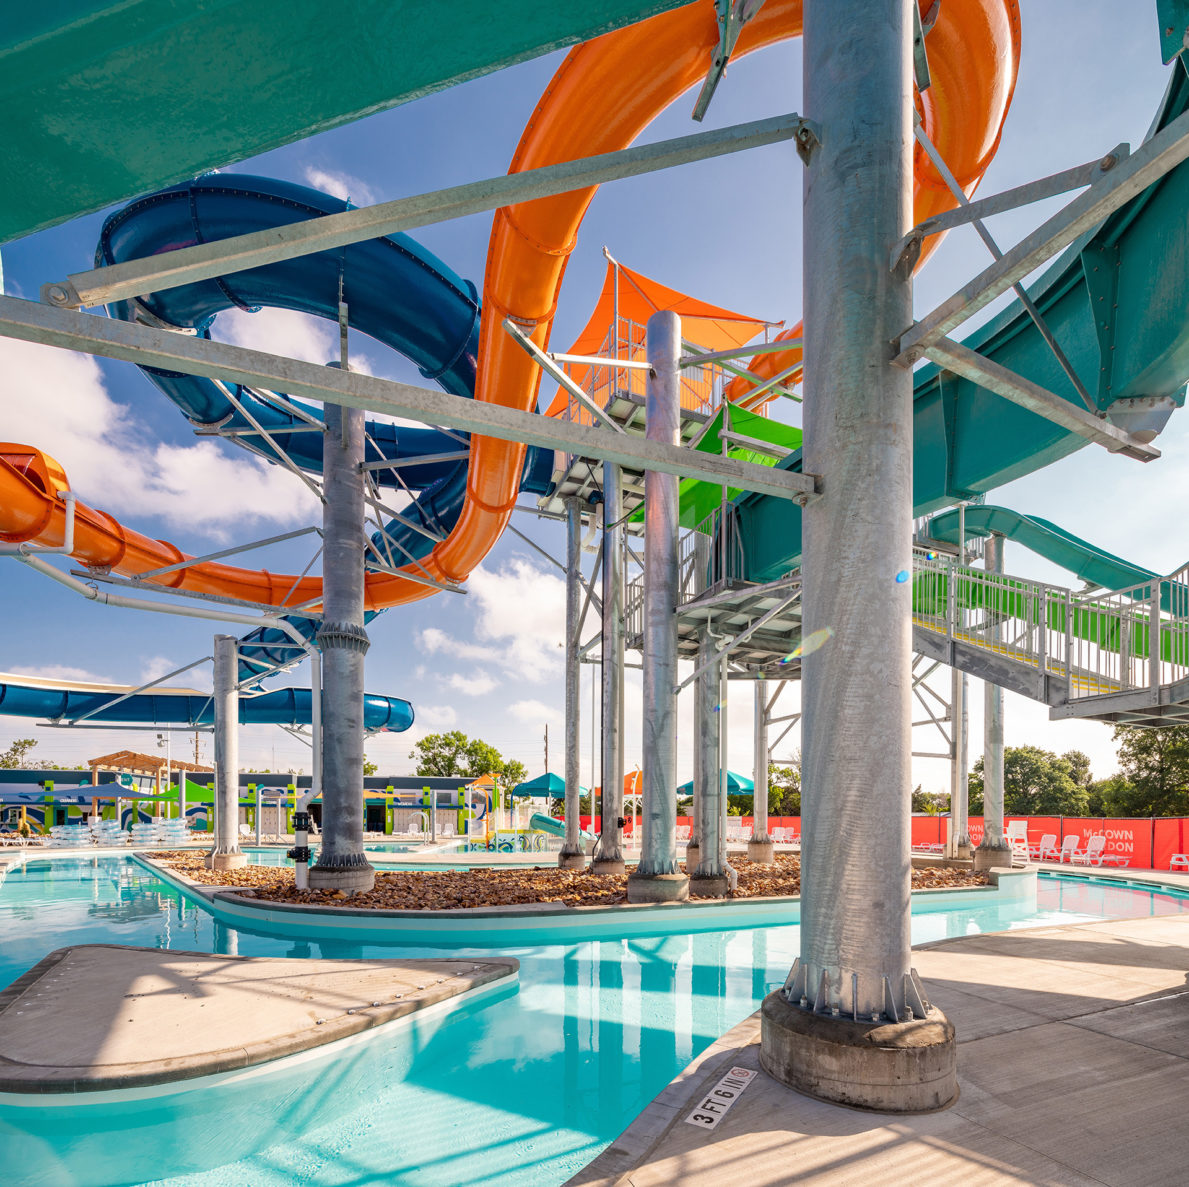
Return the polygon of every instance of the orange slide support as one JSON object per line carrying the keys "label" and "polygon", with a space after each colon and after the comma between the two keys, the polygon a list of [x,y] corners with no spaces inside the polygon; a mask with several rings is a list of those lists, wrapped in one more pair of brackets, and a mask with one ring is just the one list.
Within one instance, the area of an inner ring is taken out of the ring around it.
{"label": "orange slide support", "polygon": [[[701,0],[576,47],[566,58],[537,105],[509,169],[515,172],[627,147],[664,108],[702,80],[719,39],[714,6],[709,0]],[[546,347],[566,262],[595,188],[500,209],[494,221],[487,262],[476,398],[528,410],[535,407],[540,374],[536,365],[501,329],[505,315],[525,326]],[[933,84],[918,102],[928,132],[968,194],[978,184],[996,149],[1016,78],[1020,37],[1017,0],[946,0],[927,42]],[[436,578],[460,582],[481,562],[504,531],[517,495],[524,451],[521,444],[473,436],[466,500],[455,529],[422,563]],[[26,445],[0,445],[0,540],[58,545],[64,537],[65,509],[56,492],[68,489],[67,477],[53,459]],[[104,512],[77,504],[74,558],[86,566],[135,575],[188,558],[175,545],[135,533]],[[321,580],[206,562],[160,577],[157,584],[278,606],[309,603],[321,595]],[[743,30],[734,53],[738,56],[801,34],[801,0],[769,0]],[[374,610],[431,596],[432,588],[389,574],[368,574],[366,608]],[[919,149],[915,161],[915,219],[921,220],[955,203]],[[764,355],[750,369],[767,376],[791,366],[792,352]]]}

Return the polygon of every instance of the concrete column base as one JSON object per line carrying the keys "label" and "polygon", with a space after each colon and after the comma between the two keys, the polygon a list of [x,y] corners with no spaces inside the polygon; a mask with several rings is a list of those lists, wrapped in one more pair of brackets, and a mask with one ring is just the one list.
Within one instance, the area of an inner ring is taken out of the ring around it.
{"label": "concrete column base", "polygon": [[213,870],[224,870],[237,869],[247,865],[247,857],[243,852],[223,853],[212,851],[206,855],[204,862],[206,868]]}
{"label": "concrete column base", "polygon": [[354,866],[333,867],[316,865],[309,868],[309,888],[313,890],[340,890],[348,893],[365,892],[374,889],[376,870],[369,864]]}
{"label": "concrete column base", "polygon": [[981,844],[973,851],[973,869],[980,872],[999,867],[1012,868],[1012,851],[1009,845],[987,845]]}
{"label": "concrete column base", "polygon": [[922,1113],[944,1109],[958,1097],[955,1028],[938,1009],[930,1007],[927,1017],[907,1022],[866,1024],[848,1019],[816,1014],[788,1003],[780,991],[767,995],[762,1006],[760,1064],[778,1082],[810,1096],[856,1108],[893,1113]]}
{"label": "concrete column base", "polygon": [[643,874],[635,872],[628,876],[627,897],[630,903],[687,901],[689,895],[690,879],[684,874]]}
{"label": "concrete column base", "polygon": [[700,846],[696,843],[691,843],[686,847],[685,865],[687,873],[692,874],[697,868],[700,861]]}
{"label": "concrete column base", "polygon": [[726,874],[716,875],[700,875],[696,874],[689,877],[689,895],[707,898],[723,898],[728,895],[730,887],[730,880]]}
{"label": "concrete column base", "polygon": [[959,842],[956,847],[955,855],[958,860],[970,860],[972,855],[973,847],[968,841],[966,842]]}
{"label": "concrete column base", "polygon": [[580,870],[585,869],[587,862],[586,855],[581,852],[572,853],[568,853],[563,850],[558,855],[558,868],[568,870]]}
{"label": "concrete column base", "polygon": [[773,864],[775,860],[775,854],[774,841],[769,840],[749,840],[747,847],[747,856],[750,861],[757,864]]}
{"label": "concrete column base", "polygon": [[594,860],[590,866],[590,873],[597,875],[622,875],[626,873],[626,863],[621,859],[604,858],[600,857]]}

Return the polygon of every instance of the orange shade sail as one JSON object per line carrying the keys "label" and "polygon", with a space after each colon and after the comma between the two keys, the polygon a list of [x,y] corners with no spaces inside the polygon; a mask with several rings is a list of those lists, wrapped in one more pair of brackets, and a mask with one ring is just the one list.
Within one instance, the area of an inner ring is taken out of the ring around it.
{"label": "orange shade sail", "polygon": [[[567,354],[598,356],[611,348],[617,307],[619,319],[619,358],[639,361],[645,358],[645,328],[648,320],[656,311],[675,311],[682,319],[682,338],[711,352],[737,348],[749,342],[772,323],[701,300],[615,262],[609,260],[600,296],[589,320]],[[644,394],[644,372],[626,370],[619,375],[618,389]],[[575,364],[568,371],[579,385],[587,386],[592,368]],[[559,416],[569,404],[565,392],[558,392],[546,414]],[[704,393],[683,390],[683,404],[692,408],[703,403]]]}

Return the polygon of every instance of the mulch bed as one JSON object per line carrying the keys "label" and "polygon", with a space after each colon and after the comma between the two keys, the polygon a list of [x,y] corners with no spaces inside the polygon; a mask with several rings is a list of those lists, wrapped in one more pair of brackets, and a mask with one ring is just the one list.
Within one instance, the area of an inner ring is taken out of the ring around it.
{"label": "mulch bed", "polygon": [[[570,906],[617,905],[626,903],[627,876],[594,875],[583,871],[565,871],[549,866],[525,869],[492,867],[461,870],[377,872],[374,890],[348,895],[340,891],[296,890],[293,869],[251,865],[228,871],[207,871],[201,854],[174,851],[154,855],[155,859],[199,883],[235,887],[262,900],[297,904],[336,905],[349,898],[351,907],[391,910],[442,910],[553,902]],[[739,874],[737,889],[729,897],[739,899],[794,895],[800,894],[800,858],[794,854],[778,854],[774,865],[758,865],[733,854],[730,861]],[[987,885],[987,876],[963,870],[933,868],[912,870],[912,889],[973,887]]]}

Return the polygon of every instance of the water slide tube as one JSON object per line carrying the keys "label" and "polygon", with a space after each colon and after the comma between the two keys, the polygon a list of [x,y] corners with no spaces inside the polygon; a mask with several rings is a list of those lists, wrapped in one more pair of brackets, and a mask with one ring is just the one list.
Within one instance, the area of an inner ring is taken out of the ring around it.
{"label": "water slide tube", "polygon": [[[565,819],[557,819],[541,813],[534,813],[529,820],[530,829],[565,838]],[[580,830],[580,837],[583,841],[590,842],[597,840],[595,834],[585,830]]]}
{"label": "water slide tube", "polygon": [[[153,725],[211,725],[214,721],[212,696],[199,693],[137,693],[105,708],[125,689],[85,690],[30,686],[0,681],[0,715],[50,719],[54,721],[88,715],[88,722]],[[239,724],[244,725],[272,724],[292,726],[309,725],[311,720],[311,694],[309,689],[287,688],[239,698]],[[413,724],[413,711],[409,701],[364,693],[364,729],[403,732]]]}
{"label": "water slide tube", "polygon": [[[409,356],[424,373],[458,395],[472,395],[479,308],[474,290],[406,236],[392,236],[159,294],[117,307],[113,313],[207,332],[216,312],[234,306],[251,309],[267,303],[337,320],[340,274],[352,326]],[[345,203],[302,187],[264,179],[217,175],[151,195],[119,212],[106,222],[96,257],[102,264],[345,209]],[[26,445],[0,445],[0,538],[10,542],[61,543],[65,513],[56,493],[70,488],[64,471],[52,458]],[[459,451],[459,436],[371,421],[372,457],[426,457],[424,464],[406,468],[421,491],[408,518],[446,536],[463,505],[467,463],[434,463],[432,455]],[[76,507],[74,558],[86,565],[132,574],[187,558],[175,545],[138,534],[102,512],[81,504]],[[319,598],[321,580],[205,562],[165,576],[157,584],[283,607]],[[197,423],[250,426],[217,383],[154,370],[150,377]],[[317,434],[287,432],[295,419],[249,391],[235,392],[243,404],[297,464],[320,471],[321,453]],[[433,588],[387,574],[371,573],[366,581],[367,612],[431,595]],[[436,568],[432,543],[415,529],[394,521],[384,529],[436,576],[459,580],[466,572]],[[544,491],[552,468],[551,450],[518,455],[513,487]],[[256,642],[280,641],[264,632]]]}
{"label": "water slide tube", "polygon": [[[700,1],[580,45],[568,54],[535,109],[513,159],[510,173],[627,147],[663,109],[702,80],[720,36],[713,3]],[[594,188],[497,210],[488,253],[476,397],[527,409],[534,408],[540,375],[535,363],[502,331],[502,318],[512,316],[544,348],[547,344],[565,267]],[[947,0],[927,41],[933,82],[919,103],[927,130],[967,192],[973,191],[994,154],[1014,84],[1019,55],[1019,21],[1016,0]],[[507,514],[515,495],[506,458],[523,448],[511,443],[479,439],[474,446],[466,503],[459,521],[451,562],[465,568],[476,559],[465,542],[472,532],[481,539],[483,523]],[[735,57],[801,34],[801,0],[769,0],[743,28],[734,52]],[[917,221],[954,206],[954,200],[922,152],[915,157],[914,215]],[[773,370],[789,366],[787,354],[771,355]]]}
{"label": "water slide tube", "polygon": [[[1189,245],[1189,167],[1183,163],[1072,244],[1031,288],[1029,293],[1101,412],[1127,427],[1142,427],[1150,415],[1166,418],[1173,408],[1183,406],[1189,368],[1189,270],[1183,264]],[[929,364],[914,375],[914,513],[921,516],[1039,469],[1086,446],[1086,440],[966,380]],[[1017,301],[965,339],[966,345],[1081,407],[1081,401],[1025,311]],[[745,579],[762,582],[774,579],[800,564],[802,514],[791,502],[747,494],[736,501],[740,531],[745,543]],[[1178,59],[1149,136],[1189,109],[1189,77]],[[1111,589],[1128,585],[1131,578],[1099,580],[1087,557],[1070,570]],[[780,464],[799,471],[799,452]]]}
{"label": "water slide tube", "polygon": [[[1058,565],[1079,579],[1101,589],[1117,590],[1140,586],[1161,576],[1151,570],[1133,564],[1101,549],[1045,519],[994,505],[970,505],[965,510],[965,530],[967,538],[984,538],[995,533]],[[930,539],[957,544],[960,532],[960,514],[955,508],[931,518],[925,533]]]}

